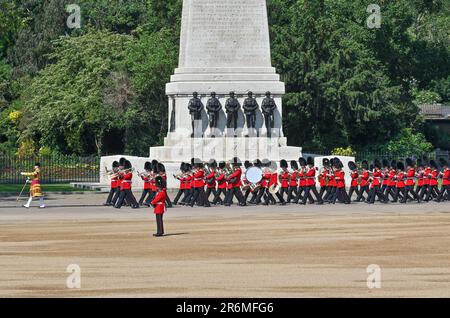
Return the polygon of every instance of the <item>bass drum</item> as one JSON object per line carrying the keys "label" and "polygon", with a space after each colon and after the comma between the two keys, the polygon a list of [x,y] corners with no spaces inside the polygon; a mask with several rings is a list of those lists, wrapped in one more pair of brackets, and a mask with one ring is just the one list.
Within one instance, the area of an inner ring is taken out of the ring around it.
{"label": "bass drum", "polygon": [[260,182],[263,178],[263,174],[262,169],[261,169],[257,167],[250,167],[245,173],[246,180],[251,184],[256,184]]}

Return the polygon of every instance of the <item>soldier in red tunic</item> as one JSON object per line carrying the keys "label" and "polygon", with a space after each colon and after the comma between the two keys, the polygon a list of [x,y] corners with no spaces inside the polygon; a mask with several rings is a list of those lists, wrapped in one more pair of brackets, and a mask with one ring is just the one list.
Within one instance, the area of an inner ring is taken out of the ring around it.
{"label": "soldier in red tunic", "polygon": [[416,200],[419,204],[421,201],[414,188],[415,186],[415,180],[416,170],[414,167],[414,162],[411,158],[407,158],[406,161],[406,173],[405,194],[405,198],[402,200],[405,200],[411,197]]}
{"label": "soldier in red tunic", "polygon": [[280,167],[282,171],[281,172],[279,176],[279,181],[281,185],[280,191],[279,193],[284,203],[284,195],[286,195],[288,199],[289,195],[290,177],[290,173],[288,169],[288,165],[287,161],[283,159],[283,160],[280,161]]}
{"label": "soldier in red tunic", "polygon": [[144,188],[141,196],[139,201],[139,205],[142,206],[147,195],[152,196],[151,181],[151,163],[149,162],[145,162],[144,167],[145,172],[140,174],[139,175],[144,182]]}
{"label": "soldier in red tunic", "polygon": [[375,198],[378,197],[379,201],[384,202],[382,203],[387,203],[387,199],[381,191],[381,181],[382,177],[381,164],[378,159],[376,159],[373,164],[372,181],[370,187],[369,197],[366,202],[367,203],[373,204],[375,202]]}
{"label": "soldier in red tunic", "polygon": [[191,164],[187,163],[186,166],[185,185],[185,193],[182,200],[181,199],[180,205],[186,205],[189,203],[193,193],[193,185],[192,187],[193,181],[193,168]]}
{"label": "soldier in red tunic", "polygon": [[316,179],[315,177],[316,173],[316,169],[314,166],[314,160],[312,157],[308,157],[307,160],[307,164],[308,166],[306,170],[306,184],[305,193],[302,200],[301,204],[305,205],[308,198],[310,203],[314,203],[314,199],[312,197],[311,192],[313,193],[319,205],[323,204],[323,201],[316,189]]}
{"label": "soldier in red tunic", "polygon": [[193,185],[193,190],[192,197],[189,204],[192,208],[197,202],[197,206],[210,207],[210,203],[206,199],[204,188],[205,186],[205,172],[203,168],[203,164],[200,159],[195,159],[194,161],[193,182],[192,187]]}
{"label": "soldier in red tunic", "polygon": [[307,167],[307,162],[302,156],[299,160],[300,168],[298,172],[299,184],[297,195],[294,200],[293,202],[297,204],[298,203],[303,199],[303,194],[306,190],[307,184],[306,175]]}
{"label": "soldier in red tunic", "polygon": [[357,166],[354,162],[350,161],[348,164],[348,166],[351,172],[351,182],[348,196],[350,201],[351,199],[354,193],[358,194],[359,192],[358,186],[359,174],[357,167]]}
{"label": "soldier in red tunic", "polygon": [[179,180],[179,189],[176,196],[173,201],[173,205],[177,205],[179,200],[184,193],[186,189],[186,163],[184,162],[182,162],[180,166],[180,172],[178,175],[174,175],[174,178],[178,180]]}
{"label": "soldier in red tunic", "polygon": [[439,167],[438,166],[437,162],[434,160],[430,160],[430,167],[431,169],[429,181],[429,185],[425,201],[429,201],[433,199],[433,198],[437,199],[437,196],[438,198],[440,192],[438,188]]}
{"label": "soldier in red tunic", "polygon": [[341,161],[337,158],[333,159],[334,174],[336,182],[336,190],[330,202],[331,204],[335,204],[337,198],[340,202],[347,204],[350,204],[350,199],[347,194],[345,190],[345,173],[343,170],[343,165]]}
{"label": "soldier in red tunic", "polygon": [[395,177],[396,183],[396,190],[393,202],[397,202],[398,199],[401,195],[401,199],[400,202],[402,203],[406,203],[407,198],[405,194],[405,176],[404,169],[405,169],[404,165],[402,161],[398,161],[397,164],[397,172]]}
{"label": "soldier in red tunic", "polygon": [[[246,203],[251,192],[252,193],[253,193],[252,186],[251,188],[251,183],[247,180],[245,174],[244,174],[242,179],[243,189],[242,187],[243,192],[245,189],[244,197]],[[247,170],[254,166],[253,165],[249,160],[247,160],[244,162],[244,166],[246,170]]]}
{"label": "soldier in red tunic", "polygon": [[114,208],[120,209],[124,202],[125,198],[130,205],[134,209],[139,208],[139,205],[134,196],[132,192],[132,177],[133,179],[132,166],[130,161],[126,160],[124,164],[125,171],[119,172],[119,178],[122,180],[121,185],[121,191],[117,202]]}
{"label": "soldier in red tunic", "polygon": [[289,203],[297,196],[298,190],[298,166],[297,161],[293,160],[290,163],[291,170],[292,170],[289,177],[289,187],[288,194],[287,203]]}
{"label": "soldier in red tunic", "polygon": [[232,185],[230,187],[225,200],[225,206],[230,206],[235,196],[238,201],[240,206],[246,206],[245,199],[241,191],[241,184],[242,186],[241,179],[242,177],[241,162],[239,158],[235,157],[232,162],[233,171],[231,175],[227,177],[227,182]]}
{"label": "soldier in red tunic", "polygon": [[205,200],[209,201],[209,198],[212,192],[213,195],[213,199],[215,198],[216,194],[216,176],[217,162],[213,159],[211,159],[208,164],[209,169],[209,173],[207,174],[205,178],[206,182],[206,187]]}
{"label": "soldier in red tunic", "polygon": [[112,170],[109,172],[111,180],[110,183],[111,186],[109,194],[106,201],[105,206],[111,206],[112,204],[113,197],[120,191],[120,188],[117,174],[119,166],[119,162],[115,160],[112,164]]}
{"label": "soldier in red tunic", "polygon": [[328,158],[323,158],[322,163],[322,168],[320,169],[318,177],[320,188],[319,196],[325,201],[328,202],[329,197],[330,193],[329,179],[328,176],[330,172],[330,162]]}
{"label": "soldier in red tunic", "polygon": [[442,167],[443,168],[441,173],[440,176],[442,179],[442,185],[440,193],[437,199],[435,201],[440,202],[444,200],[450,200],[450,170],[448,162],[445,159],[441,158],[440,163]]}
{"label": "soldier in red tunic", "polygon": [[[361,165],[362,169],[362,170],[360,178],[360,188],[356,201],[357,202],[365,201],[369,196],[369,183],[370,175],[368,162],[367,160],[363,160]],[[364,193],[366,193],[366,198],[364,197]]]}
{"label": "soldier in red tunic", "polygon": [[156,190],[156,194],[152,200],[151,204],[154,208],[154,213],[156,217],[157,229],[157,233],[153,235],[156,237],[160,237],[164,236],[163,216],[166,210],[166,200],[167,198],[165,188],[166,190],[166,184],[164,180],[161,176],[157,176],[155,179]]}
{"label": "soldier in red tunic", "polygon": [[[222,162],[219,162],[219,168],[217,174],[216,183],[217,181],[217,191],[215,196],[212,202],[212,204],[216,205],[219,204],[223,205],[224,204],[224,200],[226,196],[227,185],[225,173],[224,168],[225,170],[226,164],[224,161],[220,161]],[[221,195],[223,195],[223,200],[221,196]]]}

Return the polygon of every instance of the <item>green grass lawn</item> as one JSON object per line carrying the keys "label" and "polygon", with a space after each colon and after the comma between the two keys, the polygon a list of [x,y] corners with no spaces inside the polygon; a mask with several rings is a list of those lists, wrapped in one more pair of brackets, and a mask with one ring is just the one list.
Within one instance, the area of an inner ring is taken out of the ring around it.
{"label": "green grass lawn", "polygon": [[[41,186],[44,193],[53,192],[81,192],[90,191],[85,189],[80,189],[72,187],[70,184],[43,184]],[[22,190],[23,184],[0,184],[0,193],[18,193]],[[24,193],[27,193],[29,190],[29,185],[25,188]]]}

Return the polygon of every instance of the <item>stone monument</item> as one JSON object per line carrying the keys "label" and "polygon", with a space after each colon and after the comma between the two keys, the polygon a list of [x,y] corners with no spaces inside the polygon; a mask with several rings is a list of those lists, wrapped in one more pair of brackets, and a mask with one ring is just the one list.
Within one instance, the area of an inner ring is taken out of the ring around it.
{"label": "stone monument", "polygon": [[[208,161],[212,158],[226,161],[236,156],[243,160],[249,160],[269,158],[273,160],[297,160],[301,155],[301,148],[287,146],[287,140],[283,135],[282,114],[282,96],[285,92],[285,86],[271,63],[269,31],[266,0],[183,0],[179,64],[166,87],[166,93],[168,97],[168,112],[169,130],[163,146],[150,148],[150,158],[164,162],[167,167],[173,166],[176,171],[182,161],[189,161],[193,157]],[[213,91],[221,104],[225,106],[231,92],[235,92],[238,103],[242,106],[250,91],[258,105],[262,105],[266,92],[270,92],[276,107],[271,118],[270,124],[273,128],[266,126],[264,116],[258,106],[255,123],[247,125],[244,110],[240,107],[237,113],[237,129],[230,132],[227,128],[227,114],[224,106],[218,113],[214,121],[216,131],[212,132],[207,108],[199,114],[193,117],[188,107],[193,98],[193,92],[198,92],[198,97],[203,105],[207,105]],[[195,125],[192,124],[191,118],[197,118]],[[256,129],[259,133],[253,133],[249,130]],[[268,137],[267,128],[272,132]]]}

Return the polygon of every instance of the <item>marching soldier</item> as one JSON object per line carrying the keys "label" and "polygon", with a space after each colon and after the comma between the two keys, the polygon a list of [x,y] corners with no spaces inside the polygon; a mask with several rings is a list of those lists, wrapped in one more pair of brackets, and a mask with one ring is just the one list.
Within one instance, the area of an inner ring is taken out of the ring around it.
{"label": "marching soldier", "polygon": [[350,204],[350,199],[347,194],[345,190],[345,173],[343,170],[343,165],[341,161],[337,158],[334,158],[334,174],[336,182],[336,191],[335,191],[330,203],[335,204],[337,198],[340,202],[342,202],[346,204]]}
{"label": "marching soldier", "polygon": [[112,204],[113,196],[120,191],[119,183],[118,182],[118,178],[117,174],[119,166],[119,162],[115,161],[112,164],[112,169],[110,173],[111,180],[110,183],[111,186],[110,191],[105,204],[103,205],[106,206],[111,206]]}
{"label": "marching soldier", "polygon": [[430,183],[431,175],[432,170],[431,169],[426,158],[423,158],[423,162],[424,166],[423,171],[423,184],[419,194],[420,199],[424,201],[428,202],[427,197],[429,187]]}
{"label": "marching soldier", "polygon": [[298,204],[300,200],[303,200],[303,195],[302,197],[303,192],[306,192],[307,182],[306,176],[306,172],[307,168],[306,169],[307,162],[302,156],[300,159],[299,157],[300,170],[298,171],[299,185],[298,191],[296,196],[293,202],[297,204]]}
{"label": "marching soldier", "polygon": [[282,170],[279,176],[279,180],[281,185],[280,194],[281,198],[285,199],[284,198],[285,193],[287,195],[287,199],[289,199],[290,174],[288,169],[288,165],[287,161],[283,159],[283,160],[280,161],[280,167]]}
{"label": "marching soldier", "polygon": [[406,174],[405,195],[405,199],[403,199],[406,203],[406,200],[410,195],[419,203],[421,202],[420,198],[419,197],[416,193],[414,188],[415,184],[415,182],[414,178],[416,174],[416,171],[414,167],[414,163],[411,158],[407,158],[406,160],[407,168]]}
{"label": "marching soldier", "polygon": [[[167,179],[166,170],[164,164],[160,163],[159,162],[157,166],[158,170],[158,175],[162,177],[164,181],[164,185],[167,185]],[[162,189],[166,192],[166,204],[168,208],[172,208],[172,203],[170,198],[167,193],[167,189],[166,188]],[[155,179],[155,193],[156,191],[156,181]]]}
{"label": "marching soldier", "polygon": [[393,202],[395,198],[396,186],[396,170],[397,162],[394,160],[392,160],[389,167],[388,176],[388,185],[384,193],[387,200],[389,200],[389,194],[391,197]]}
{"label": "marching soldier", "polygon": [[401,195],[401,198],[400,203],[406,203],[407,199],[405,192],[405,181],[404,166],[403,162],[399,161],[397,163],[397,173],[395,177],[396,183],[396,190],[394,198],[394,202],[397,202],[399,196]]}
{"label": "marching soldier", "polygon": [[161,176],[157,176],[155,179],[156,190],[156,194],[150,204],[154,207],[154,213],[156,217],[157,229],[157,233],[153,235],[156,237],[160,237],[164,236],[163,216],[166,211],[166,204],[167,198],[165,188],[166,188],[166,184],[164,180]]}
{"label": "marching soldier", "polygon": [[348,166],[351,172],[351,183],[348,196],[349,198],[350,201],[354,193],[359,194],[358,184],[359,176],[357,165],[353,162],[352,161],[348,163]]}
{"label": "marching soldier", "polygon": [[298,166],[297,161],[293,160],[290,163],[290,164],[292,171],[289,176],[289,187],[288,194],[287,203],[290,203],[293,198],[297,196],[298,190]]}
{"label": "marching soldier", "polygon": [[152,192],[151,181],[151,163],[149,162],[145,162],[144,167],[145,172],[139,175],[144,182],[144,188],[141,197],[139,201],[139,205],[142,206],[147,196],[147,195],[152,196],[153,190]]}
{"label": "marching soldier", "polygon": [[[219,171],[218,171],[216,180],[217,182],[217,191],[212,203],[212,204],[216,205],[219,204],[223,205],[226,197],[226,193],[227,185],[226,178],[224,170],[226,166],[226,162],[222,161],[220,162],[219,163]],[[221,197],[222,193],[224,198],[223,200]]]}
{"label": "marching soldier", "polygon": [[435,160],[430,160],[430,167],[431,169],[429,181],[429,185],[427,195],[425,201],[429,201],[433,199],[438,197],[440,192],[438,188],[438,180],[439,172],[438,170],[439,168]]}
{"label": "marching soldier", "polygon": [[152,160],[151,164],[150,181],[150,192],[149,190],[150,195],[147,198],[144,203],[145,206],[150,206],[151,204],[151,202],[156,194],[156,178],[159,174],[158,170],[158,166],[159,162],[156,160]]}
{"label": "marching soldier", "polygon": [[189,204],[191,198],[193,193],[193,185],[192,187],[193,182],[193,178],[192,165],[188,163],[186,165],[185,188],[185,190],[183,198],[181,202],[180,201],[180,205],[185,205]]}
{"label": "marching soldier", "polygon": [[[243,190],[245,190],[244,197],[246,203],[247,201],[249,196],[252,191],[251,185],[249,181],[247,180],[245,174],[242,181],[244,188],[243,186]],[[250,161],[246,160],[244,163],[244,166],[246,170],[247,170],[253,166],[253,165]]]}
{"label": "marching soldier", "polygon": [[[365,201],[369,199],[369,194],[370,192],[369,187],[369,183],[370,175],[369,168],[367,160],[363,160],[362,163],[362,171],[360,179],[360,188],[356,201],[357,202]],[[363,197],[365,192],[367,197]]]}
{"label": "marching soldier", "polygon": [[448,162],[445,159],[441,158],[440,163],[443,168],[443,169],[441,173],[442,181],[442,187],[439,195],[437,199],[436,200],[437,202],[441,202],[443,200],[450,200],[450,170]]}
{"label": "marching soldier", "polygon": [[310,203],[314,203],[314,199],[312,197],[311,192],[313,193],[317,200],[319,205],[323,204],[323,201],[316,189],[316,180],[315,176],[316,172],[316,168],[314,166],[314,160],[312,157],[308,157],[307,160],[307,164],[308,166],[306,172],[306,180],[307,178],[305,195],[303,197],[301,204],[305,205],[308,198],[310,202]]}
{"label": "marching soldier", "polygon": [[381,166],[380,162],[376,159],[374,163],[372,171],[373,171],[372,176],[372,183],[371,181],[369,196],[366,202],[370,204],[374,204],[376,196],[383,203],[387,203],[386,197],[384,195],[381,191],[381,181],[382,175]]}
{"label": "marching soldier", "polygon": [[233,158],[232,164],[234,171],[227,179],[227,182],[231,183],[231,188],[227,194],[227,197],[225,201],[225,206],[229,206],[231,205],[233,201],[233,196],[234,198],[235,196],[238,201],[240,206],[246,206],[246,203],[243,195],[240,188],[242,183],[241,182],[242,172],[241,167],[241,163],[239,159],[240,158],[234,157],[236,158]]}
{"label": "marching soldier", "polygon": [[194,160],[193,183],[193,190],[192,197],[190,201],[190,206],[193,207],[196,202],[198,206],[210,207],[210,203],[206,199],[204,188],[205,186],[205,172],[203,168],[203,165],[199,158]]}
{"label": "marching soldier", "polygon": [[213,196],[213,200],[217,194],[216,189],[216,178],[215,180],[217,166],[217,162],[213,159],[212,158],[208,164],[209,170],[209,174],[206,175],[206,186],[207,188],[205,196],[207,201],[209,202],[209,198],[212,192]]}
{"label": "marching soldier", "polygon": [[139,208],[139,205],[131,190],[132,188],[132,177],[133,179],[132,166],[130,161],[126,160],[124,164],[124,171],[118,173],[121,180],[121,189],[118,201],[115,206],[115,208],[120,209],[124,202],[125,198],[134,210],[135,209]]}
{"label": "marching soldier", "polygon": [[173,205],[177,205],[179,200],[184,193],[186,188],[186,163],[184,162],[182,162],[180,166],[180,172],[178,175],[174,175],[174,178],[178,180],[179,180],[179,189],[173,201]]}
{"label": "marching soldier", "polygon": [[[264,175],[262,179],[257,185],[257,188],[253,194],[251,199],[248,203],[260,205],[261,204],[263,196],[264,196],[266,190],[267,184],[267,179],[264,178]],[[260,159],[256,159],[253,164],[254,166],[259,168],[263,170],[264,166]]]}
{"label": "marching soldier", "polygon": [[[122,179],[118,176],[120,176],[119,173],[124,170],[124,167],[126,159],[122,157],[122,158],[119,159],[119,164],[117,168],[116,178],[117,180],[117,189],[112,199],[111,204],[114,207],[116,204],[119,198],[122,187],[121,185],[122,181]],[[128,203],[125,197],[125,204],[128,205]]]}
{"label": "marching soldier", "polygon": [[330,166],[329,159],[327,158],[323,158],[322,163],[322,167],[319,173],[318,180],[319,180],[320,188],[319,196],[325,201],[328,202],[329,197],[330,193],[329,186],[329,180],[328,176],[330,173]]}
{"label": "marching soldier", "polygon": [[23,207],[28,208],[26,209],[30,208],[31,203],[34,198],[39,198],[40,204],[39,208],[43,209],[44,207],[45,209],[44,197],[43,193],[41,189],[40,176],[41,176],[40,163],[35,163],[33,172],[21,172],[21,175],[27,177],[27,183],[30,183],[30,190],[29,194],[30,194],[29,198],[27,202]]}

